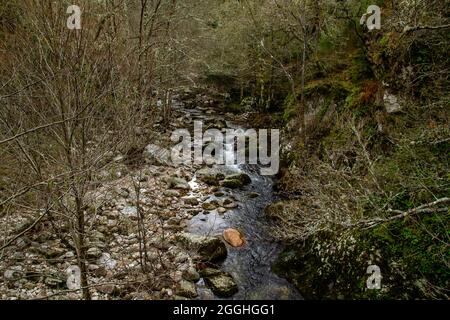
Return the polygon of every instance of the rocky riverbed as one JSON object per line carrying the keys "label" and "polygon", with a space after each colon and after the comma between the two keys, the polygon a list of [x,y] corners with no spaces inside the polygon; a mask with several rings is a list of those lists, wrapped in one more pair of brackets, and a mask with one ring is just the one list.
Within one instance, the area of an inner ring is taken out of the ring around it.
{"label": "rocky riverbed", "polygon": [[[115,154],[113,170],[101,173],[108,179],[88,194],[92,206],[88,211],[88,248],[87,253],[90,285],[93,299],[204,299],[230,298],[257,299],[296,299],[301,297],[292,286],[271,272],[271,265],[281,249],[268,235],[269,221],[264,218],[263,208],[274,200],[272,178],[260,176],[257,166],[172,166],[166,150],[162,146],[162,141],[167,141],[170,130],[158,141],[148,145],[142,153],[146,165],[131,169],[124,164],[127,157]],[[0,286],[0,298],[5,299],[79,299],[81,295],[76,272],[76,253],[68,240],[55,233],[54,221],[44,219],[4,250],[0,262],[0,271],[3,276]],[[182,128],[190,125],[196,120],[202,121],[206,127],[222,130],[226,127],[237,127],[236,123],[244,122],[246,118],[218,112],[214,98],[204,94],[186,94],[175,96],[171,129]],[[5,229],[3,234],[14,234],[29,227],[33,217],[23,214],[2,216],[0,223]],[[145,240],[139,230],[141,222],[145,231]],[[59,230],[69,227],[60,224]]]}

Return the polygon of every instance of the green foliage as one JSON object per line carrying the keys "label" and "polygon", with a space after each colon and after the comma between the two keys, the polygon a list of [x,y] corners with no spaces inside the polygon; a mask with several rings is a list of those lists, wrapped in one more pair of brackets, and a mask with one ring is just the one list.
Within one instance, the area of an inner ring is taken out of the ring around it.
{"label": "green foliage", "polygon": [[342,130],[336,126],[334,126],[330,131],[327,136],[322,139],[321,142],[322,150],[326,150],[330,151],[334,148],[340,148],[344,147],[349,144],[352,138],[352,135],[350,130]]}
{"label": "green foliage", "polygon": [[449,168],[448,151],[439,149],[425,145],[412,146],[410,145],[397,148],[392,156],[383,158],[375,167],[376,172],[385,187],[385,190],[394,194],[402,194],[395,200],[394,207],[406,210],[419,205],[423,203],[430,202],[434,199],[448,195],[450,191],[450,187],[448,179],[445,175]]}
{"label": "green foliage", "polygon": [[287,122],[293,118],[297,113],[298,112],[296,103],[294,103],[294,98],[292,94],[288,94],[285,99],[285,100],[283,104],[283,110],[284,110],[283,115],[283,119],[286,123]]}
{"label": "green foliage", "polygon": [[352,55],[351,60],[351,65],[348,72],[349,77],[352,82],[357,83],[357,82],[369,79],[373,79],[374,76],[371,67],[371,65],[368,60],[367,57],[362,50],[358,50],[355,54]]}
{"label": "green foliage", "polygon": [[323,54],[321,55],[333,53],[335,47],[330,37],[323,35],[321,35],[317,48],[318,53]]}
{"label": "green foliage", "polygon": [[328,78],[324,79],[314,80],[308,83],[305,87],[305,96],[310,97],[314,95],[322,95],[336,98],[345,99],[352,90],[352,86],[350,82],[331,78],[331,79]]}
{"label": "green foliage", "polygon": [[381,250],[381,255],[389,262],[387,272],[384,278],[404,278],[408,285],[398,286],[393,294],[398,297],[407,294],[411,297],[416,297],[418,296],[427,297],[430,292],[422,292],[421,287],[417,285],[423,279],[434,286],[442,288],[446,288],[450,279],[450,270],[446,263],[450,257],[450,252],[447,245],[450,216],[449,212],[442,214],[437,214],[420,216],[398,221],[385,225],[380,226],[361,236],[367,246],[375,246]]}

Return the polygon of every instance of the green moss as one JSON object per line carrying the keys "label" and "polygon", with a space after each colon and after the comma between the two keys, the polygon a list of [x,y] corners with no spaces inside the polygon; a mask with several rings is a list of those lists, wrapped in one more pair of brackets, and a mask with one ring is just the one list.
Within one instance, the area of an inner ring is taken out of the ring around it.
{"label": "green moss", "polygon": [[449,163],[448,153],[447,149],[436,148],[432,145],[423,144],[413,145],[401,145],[397,147],[393,154],[388,157],[383,157],[375,165],[374,170],[380,181],[384,186],[385,191],[398,195],[392,204],[397,208],[404,210],[417,206],[425,202],[431,202],[433,199],[446,196],[450,192],[449,187],[448,179],[445,178],[448,173]]}
{"label": "green moss", "polygon": [[326,137],[322,139],[321,144],[324,148],[328,150],[332,150],[334,148],[339,148],[348,144],[352,137],[350,130],[342,130],[335,126],[329,133]]}
{"label": "green moss", "polygon": [[330,97],[339,98],[345,98],[348,94],[352,92],[352,85],[350,82],[336,79],[325,78],[327,79],[321,79],[312,81],[308,83],[305,87],[305,96],[310,97],[314,95],[325,95]]}
{"label": "green moss", "polygon": [[[276,273],[289,279],[297,286],[303,296],[308,299],[406,299],[439,297],[439,290],[433,292],[433,287],[446,288],[450,279],[450,271],[446,264],[450,257],[450,253],[445,242],[437,239],[445,240],[448,235],[450,217],[448,212],[447,214],[423,216],[418,223],[412,219],[399,220],[370,229],[359,232],[354,230],[350,235],[338,235],[329,233],[317,235],[309,239],[302,245],[288,247],[282,252],[273,269]],[[382,290],[368,290],[366,284],[367,279],[366,268],[373,263],[380,267],[382,278]],[[423,283],[429,284],[424,288]]]}
{"label": "green moss", "polygon": [[293,118],[296,114],[298,110],[297,109],[298,106],[294,103],[294,99],[292,94],[288,94],[285,99],[283,103],[283,115],[282,117],[285,122],[287,122]]}
{"label": "green moss", "polygon": [[346,71],[351,81],[354,83],[365,80],[374,78],[373,72],[371,68],[371,65],[367,58],[365,54],[362,50],[358,50],[355,54],[352,55],[351,60],[351,67]]}
{"label": "green moss", "polygon": [[[407,285],[403,288],[398,288],[398,295],[401,290],[406,291],[413,297],[423,297],[424,293],[420,292],[415,284],[421,279],[425,279],[436,286],[446,288],[450,279],[450,271],[446,264],[450,257],[450,252],[445,241],[448,236],[450,213],[436,214],[413,217],[378,227],[364,235],[368,239],[364,241],[380,248],[382,255],[391,261],[403,267],[400,271],[407,280]],[[396,270],[389,270],[393,272]]]}

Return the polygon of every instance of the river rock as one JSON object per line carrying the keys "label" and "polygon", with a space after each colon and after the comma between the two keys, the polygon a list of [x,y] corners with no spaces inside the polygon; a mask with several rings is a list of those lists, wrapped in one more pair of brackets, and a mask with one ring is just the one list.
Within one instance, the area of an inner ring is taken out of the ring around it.
{"label": "river rock", "polygon": [[192,266],[188,268],[183,272],[182,277],[185,280],[189,281],[196,282],[200,279],[200,275],[199,274],[194,267],[193,268]]}
{"label": "river rock", "polygon": [[243,185],[247,185],[251,183],[252,181],[249,175],[245,173],[239,173],[231,175],[230,175],[225,178],[227,180],[239,180],[242,184]]}
{"label": "river rock", "polygon": [[4,272],[4,280],[7,281],[15,281],[20,279],[24,275],[21,269],[21,267],[12,267]]}
{"label": "river rock", "polygon": [[224,208],[229,209],[233,209],[239,206],[238,205],[236,202],[229,198],[227,198],[223,200],[222,205]]}
{"label": "river rock", "polygon": [[220,275],[222,271],[220,270],[208,267],[204,268],[205,269],[200,270],[200,276],[204,278],[212,277],[213,276]]}
{"label": "river rock", "polygon": [[[226,128],[227,126],[225,121],[219,119],[215,119],[211,121],[212,122],[206,124],[206,129],[218,129],[220,130]],[[206,113],[211,113],[214,111],[207,110]]]}
{"label": "river rock", "polygon": [[195,206],[197,206],[199,203],[198,199],[195,197],[186,197],[184,198],[183,199],[184,203],[188,205]]}
{"label": "river rock", "polygon": [[111,270],[112,270],[116,267],[117,263],[117,261],[113,259],[109,253],[102,253],[98,260],[98,264],[106,269]]}
{"label": "river rock", "polygon": [[213,269],[208,268],[209,272],[207,273],[203,272],[202,274],[208,287],[219,297],[224,297],[222,298],[230,297],[238,292],[238,287],[232,276],[228,273]]}
{"label": "river rock", "polygon": [[223,198],[222,205],[225,205],[223,206],[230,204],[234,202],[233,199],[229,198],[225,198],[224,200]]}
{"label": "river rock", "polygon": [[128,188],[124,188],[124,187],[122,188],[118,188],[116,191],[116,192],[119,196],[124,198],[128,198],[130,194],[130,190]]}
{"label": "river rock", "polygon": [[243,235],[239,231],[235,229],[230,228],[223,231],[223,236],[225,240],[228,243],[232,246],[235,247],[242,247],[245,243],[245,239]]}
{"label": "river rock", "polygon": [[402,107],[399,101],[400,99],[395,95],[387,91],[384,93],[383,100],[386,110],[386,112],[390,114],[400,112],[402,109]]}
{"label": "river rock", "polygon": [[163,192],[164,196],[169,197],[180,197],[180,192],[176,190],[175,190],[170,189]]}
{"label": "river rock", "polygon": [[214,194],[214,196],[219,198],[224,196],[226,194],[222,191],[216,191]]}
{"label": "river rock", "polygon": [[217,211],[219,214],[223,214],[227,212],[227,209],[223,207],[219,207],[217,210]]}
{"label": "river rock", "polygon": [[144,160],[145,158],[146,162],[152,164],[165,165],[169,166],[172,165],[171,157],[171,153],[170,150],[160,147],[154,144],[150,144],[145,147],[145,148],[143,152]]}
{"label": "river rock", "polygon": [[198,296],[198,294],[194,283],[185,280],[181,280],[177,291],[177,295],[180,296],[188,298],[194,298]]}
{"label": "river rock", "polygon": [[67,251],[69,252],[65,252],[61,257],[60,255],[60,259],[65,260],[70,260],[75,258],[75,253],[72,251]]}
{"label": "river rock", "polygon": [[199,255],[200,260],[205,261],[215,261],[223,259],[227,257],[227,251],[225,243],[216,237],[212,237],[202,236],[194,234],[183,232],[178,236],[178,240],[186,249],[195,251]]}
{"label": "river rock", "polygon": [[223,206],[227,209],[233,209],[238,207],[238,204],[236,202],[232,202]]}
{"label": "river rock", "polygon": [[90,236],[90,238],[92,241],[93,242],[104,242],[106,241],[106,237],[105,237],[104,233],[101,232],[97,230],[94,230]]}
{"label": "river rock", "polygon": [[65,252],[66,251],[62,248],[58,247],[50,247],[43,250],[42,249],[43,253],[47,259],[55,259],[62,256]]}
{"label": "river rock", "polygon": [[168,182],[169,188],[186,190],[190,190],[190,187],[188,183],[185,179],[176,177],[171,177],[166,180],[167,184]]}
{"label": "river rock", "polygon": [[125,216],[126,216],[133,220],[137,219],[138,217],[137,207],[133,206],[125,206],[121,211],[121,213]]}
{"label": "river rock", "polygon": [[220,185],[227,188],[234,189],[242,187],[251,183],[251,179],[249,175],[245,173],[241,172],[242,173],[237,173],[226,176],[225,180],[221,181]]}
{"label": "river rock", "polygon": [[88,259],[89,258],[100,258],[102,254],[102,250],[100,248],[96,247],[92,247],[88,249],[86,253]]}
{"label": "river rock", "polygon": [[232,189],[236,189],[242,187],[243,185],[243,184],[240,180],[236,179],[226,179],[220,182],[220,184],[221,186]]}
{"label": "river rock", "polygon": [[252,199],[256,198],[260,196],[260,194],[255,192],[251,192],[247,195],[248,197],[248,198]]}
{"label": "river rock", "polygon": [[202,204],[202,208],[207,211],[212,211],[216,209],[217,207],[217,205],[215,203],[211,202],[206,202]]}
{"label": "river rock", "polygon": [[57,275],[50,275],[52,276],[47,276],[44,281],[44,283],[48,286],[52,288],[61,288],[64,284],[64,279],[63,279]]}
{"label": "river rock", "polygon": [[66,271],[67,278],[66,283],[67,288],[70,290],[77,290],[81,288],[81,272],[79,267],[75,265],[71,265],[73,266],[68,267]]}
{"label": "river rock", "polygon": [[214,186],[219,185],[219,182],[225,178],[225,175],[215,168],[202,168],[196,172],[197,179],[209,185],[213,185]]}
{"label": "river rock", "polygon": [[103,277],[107,275],[107,271],[105,267],[96,265],[97,264],[91,264],[87,266],[90,274],[94,275],[96,277]]}

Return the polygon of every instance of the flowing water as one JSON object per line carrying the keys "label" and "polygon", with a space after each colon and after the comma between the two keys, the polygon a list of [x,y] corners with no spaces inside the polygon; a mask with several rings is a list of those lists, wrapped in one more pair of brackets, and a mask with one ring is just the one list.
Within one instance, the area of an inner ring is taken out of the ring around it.
{"label": "flowing water", "polygon": [[[265,206],[274,201],[275,197],[273,190],[274,180],[270,177],[260,175],[258,165],[222,165],[220,170],[230,172],[245,172],[251,177],[252,183],[240,189],[228,190],[225,196],[234,198],[240,203],[238,207],[223,214],[213,211],[207,214],[201,213],[191,219],[188,223],[187,232],[204,235],[221,235],[226,228],[233,228],[239,230],[245,235],[246,243],[243,248],[234,248],[228,245],[228,255],[225,261],[220,265],[220,269],[231,273],[238,285],[240,291],[231,298],[234,299],[301,299],[300,295],[295,288],[284,279],[277,276],[271,270],[271,266],[281,250],[281,245],[274,241],[269,232],[270,222],[263,214]],[[196,109],[181,109],[187,118],[200,121],[210,116],[205,115],[204,111]],[[199,299],[215,298],[201,281],[198,285]],[[234,152],[234,145],[225,145],[225,152]],[[226,122],[228,128],[236,129],[241,127],[230,122]],[[196,183],[194,178],[190,183],[195,192]],[[212,195],[208,201],[221,199]],[[256,198],[249,195],[258,194]]]}

